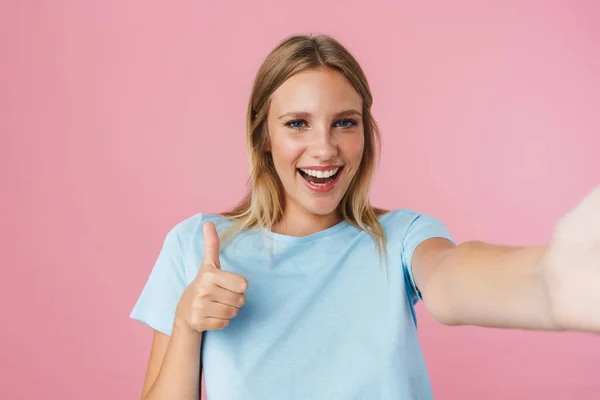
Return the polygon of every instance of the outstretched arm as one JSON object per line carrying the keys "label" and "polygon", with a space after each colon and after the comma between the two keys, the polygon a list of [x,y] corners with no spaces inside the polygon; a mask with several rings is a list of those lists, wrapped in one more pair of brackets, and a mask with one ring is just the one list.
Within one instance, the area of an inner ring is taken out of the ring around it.
{"label": "outstretched arm", "polygon": [[413,258],[413,269],[416,283],[420,290],[426,307],[435,319],[447,325],[470,325],[501,328],[544,329],[556,329],[540,274],[540,262],[543,256],[544,248],[523,248],[492,245],[481,242],[467,242],[454,247],[443,239],[431,239],[424,242],[417,249]]}
{"label": "outstretched arm", "polygon": [[450,325],[470,325],[501,328],[548,330],[571,330],[593,332],[600,332],[600,187],[594,190],[576,207],[563,217],[556,226],[551,242],[547,246],[533,247],[513,247],[489,244],[477,241],[468,242],[455,246],[443,239],[430,239],[422,243],[415,251],[412,264],[414,279],[422,295],[426,307],[435,319],[442,323]]}

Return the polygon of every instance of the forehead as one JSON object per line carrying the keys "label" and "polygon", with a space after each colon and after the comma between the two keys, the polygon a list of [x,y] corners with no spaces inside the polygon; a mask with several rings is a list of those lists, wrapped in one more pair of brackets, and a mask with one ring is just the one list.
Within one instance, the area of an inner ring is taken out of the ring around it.
{"label": "forehead", "polygon": [[288,79],[273,93],[271,101],[271,111],[278,114],[293,111],[302,111],[314,114],[322,114],[335,113],[348,109],[362,109],[362,99],[347,79],[340,73],[329,68],[319,68],[319,69],[303,71],[294,75]]}

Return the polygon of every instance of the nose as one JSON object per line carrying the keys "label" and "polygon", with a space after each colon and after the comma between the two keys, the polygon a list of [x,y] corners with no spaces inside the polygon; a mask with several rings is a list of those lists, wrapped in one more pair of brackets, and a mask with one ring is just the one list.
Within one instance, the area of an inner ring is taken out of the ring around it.
{"label": "nose", "polygon": [[315,132],[314,139],[311,148],[312,156],[322,161],[328,161],[338,155],[338,147],[334,137],[331,131],[327,130],[321,130],[319,133]]}

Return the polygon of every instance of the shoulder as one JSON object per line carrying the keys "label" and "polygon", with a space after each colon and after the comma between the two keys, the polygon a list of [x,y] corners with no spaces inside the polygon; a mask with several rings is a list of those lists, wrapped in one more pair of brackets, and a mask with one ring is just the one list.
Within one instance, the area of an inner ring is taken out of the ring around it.
{"label": "shoulder", "polygon": [[182,248],[186,247],[186,244],[202,238],[203,234],[202,229],[203,224],[210,222],[214,223],[217,230],[220,233],[228,227],[233,222],[220,214],[215,214],[198,212],[174,224],[167,233],[166,240],[175,243],[175,242],[179,243]]}
{"label": "shoulder", "polygon": [[379,218],[386,235],[399,235],[404,240],[416,239],[418,241],[430,237],[438,237],[451,238],[450,232],[444,223],[440,219],[433,215],[428,213],[408,208],[401,208],[388,211]]}
{"label": "shoulder", "polygon": [[396,209],[386,210],[380,217],[380,222],[396,223],[396,224],[404,222],[409,221],[419,215],[419,212],[409,208],[398,208]]}
{"label": "shoulder", "polygon": [[431,218],[431,216],[425,213],[409,208],[400,208],[387,211],[379,217],[379,219],[385,231],[406,231],[415,223]]}

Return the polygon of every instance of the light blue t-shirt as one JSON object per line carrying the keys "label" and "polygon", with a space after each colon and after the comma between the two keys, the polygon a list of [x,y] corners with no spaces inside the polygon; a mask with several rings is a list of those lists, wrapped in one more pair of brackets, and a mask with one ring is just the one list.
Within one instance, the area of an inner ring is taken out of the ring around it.
{"label": "light blue t-shirt", "polygon": [[[261,400],[274,399],[297,400],[416,400],[432,398],[429,378],[417,335],[414,305],[420,298],[409,268],[414,249],[424,240],[435,237],[453,240],[445,226],[432,216],[401,208],[381,216],[380,220],[387,236],[387,281],[375,243],[367,233],[344,222],[309,236],[291,237],[260,229],[245,231],[231,241],[220,254],[221,269],[245,276],[249,282],[245,304],[224,330],[205,332],[202,350],[207,397],[211,400]],[[184,289],[195,277],[203,258],[202,224],[207,221],[214,222],[220,234],[232,223],[219,215],[198,214],[179,223],[168,233],[158,259],[130,316],[163,333],[170,334],[177,304]]]}

